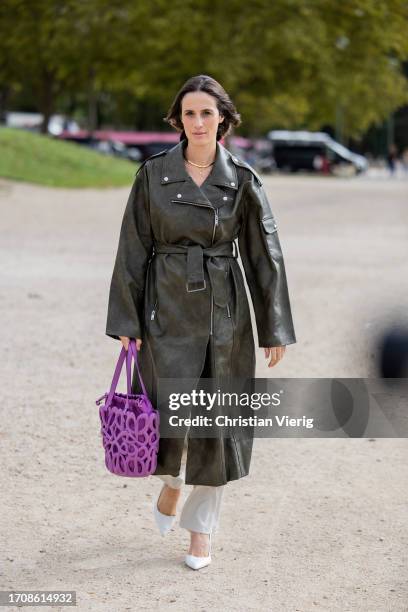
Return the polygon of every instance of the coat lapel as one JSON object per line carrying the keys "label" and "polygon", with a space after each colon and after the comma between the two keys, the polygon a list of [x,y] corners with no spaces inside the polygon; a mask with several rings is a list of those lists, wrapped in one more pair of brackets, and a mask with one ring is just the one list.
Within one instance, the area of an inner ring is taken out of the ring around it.
{"label": "coat lapel", "polygon": [[170,185],[179,182],[177,198],[180,194],[179,200],[186,203],[206,205],[213,207],[212,200],[220,200],[218,207],[226,203],[219,197],[225,192],[221,189],[226,187],[233,190],[238,190],[238,180],[235,166],[231,159],[231,155],[227,149],[217,141],[216,159],[211,172],[203,184],[199,187],[188,173],[185,167],[183,152],[187,144],[187,140],[185,139],[167,151],[163,161],[163,167],[161,181],[161,185]]}

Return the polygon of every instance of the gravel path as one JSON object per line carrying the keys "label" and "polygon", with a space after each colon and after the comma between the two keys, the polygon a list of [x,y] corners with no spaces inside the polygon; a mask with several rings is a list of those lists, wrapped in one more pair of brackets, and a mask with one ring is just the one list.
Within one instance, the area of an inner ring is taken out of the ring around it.
{"label": "gravel path", "polygon": [[[95,399],[105,391],[112,376],[120,344],[104,335],[109,281],[128,189],[92,190],[57,190],[0,180],[1,225],[0,240],[2,355],[0,551],[0,589],[76,590],[80,612],[152,610],[174,611],[395,612],[408,611],[407,443],[406,439],[257,439],[249,477],[230,483],[225,492],[220,527],[214,541],[212,565],[196,573],[183,565],[189,535],[178,527],[162,540],[155,528],[151,508],[160,486],[157,479],[132,480],[115,477],[104,469]],[[269,371],[260,349],[257,376],[281,377],[377,377],[373,338],[383,326],[405,312],[408,295],[408,182],[377,177],[351,180],[302,177],[278,177],[264,179],[277,220],[284,252],[298,343],[289,347],[281,364]]]}

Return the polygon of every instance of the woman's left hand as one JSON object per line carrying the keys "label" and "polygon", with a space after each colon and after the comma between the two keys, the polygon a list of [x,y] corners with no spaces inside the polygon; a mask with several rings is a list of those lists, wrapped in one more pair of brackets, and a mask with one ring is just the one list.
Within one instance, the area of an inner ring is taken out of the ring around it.
{"label": "woman's left hand", "polygon": [[286,349],[286,348],[285,344],[284,346],[264,348],[265,353],[265,357],[267,360],[270,356],[270,362],[268,363],[268,367],[272,367],[274,366],[282,359]]}

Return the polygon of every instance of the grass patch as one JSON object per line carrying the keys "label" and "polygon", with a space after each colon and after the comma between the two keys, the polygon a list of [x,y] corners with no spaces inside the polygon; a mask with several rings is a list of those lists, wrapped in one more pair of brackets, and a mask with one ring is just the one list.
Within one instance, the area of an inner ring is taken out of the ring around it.
{"label": "grass patch", "polygon": [[72,187],[70,188],[128,186],[132,181],[139,165],[129,161],[98,153],[84,146],[59,140],[51,136],[39,134],[16,128],[0,127],[0,177],[54,187]]}

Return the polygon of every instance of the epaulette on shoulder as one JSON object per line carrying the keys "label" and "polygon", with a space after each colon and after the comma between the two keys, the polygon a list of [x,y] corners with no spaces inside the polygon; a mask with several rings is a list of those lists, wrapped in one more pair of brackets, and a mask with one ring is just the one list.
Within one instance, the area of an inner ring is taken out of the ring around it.
{"label": "epaulette on shoulder", "polygon": [[165,149],[161,151],[150,156],[143,161],[140,165],[136,173],[136,177],[142,168],[143,168],[147,161],[148,161],[153,158],[165,155],[167,153],[168,149]]}
{"label": "epaulette on shoulder", "polygon": [[234,163],[239,167],[248,169],[254,176],[257,180],[260,186],[261,184],[262,186],[262,181],[260,177],[256,171],[252,168],[252,166],[240,158],[235,155],[231,154],[231,158]]}

